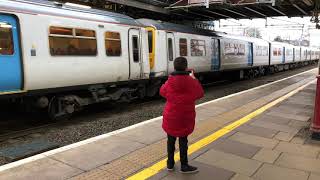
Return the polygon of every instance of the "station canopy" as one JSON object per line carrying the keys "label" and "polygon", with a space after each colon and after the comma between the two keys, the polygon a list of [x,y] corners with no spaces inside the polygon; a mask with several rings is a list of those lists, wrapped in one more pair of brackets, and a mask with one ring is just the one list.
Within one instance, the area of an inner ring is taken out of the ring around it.
{"label": "station canopy", "polygon": [[296,17],[309,16],[318,15],[317,7],[318,7],[319,0],[57,0],[61,2],[67,2],[88,5],[96,8],[109,10],[129,15],[134,18],[148,18],[166,21],[178,21],[182,20],[197,21],[208,21],[231,18],[236,19],[243,19],[262,18],[278,16]]}

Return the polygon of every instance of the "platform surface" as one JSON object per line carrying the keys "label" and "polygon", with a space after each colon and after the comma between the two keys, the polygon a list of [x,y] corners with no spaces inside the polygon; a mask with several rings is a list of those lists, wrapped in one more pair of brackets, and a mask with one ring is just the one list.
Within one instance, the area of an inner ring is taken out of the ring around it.
{"label": "platform surface", "polygon": [[[175,171],[171,172],[161,169],[166,156],[166,136],[161,128],[161,117],[130,127],[81,142],[6,165],[0,167],[0,179],[80,179],[121,179],[142,177],[152,179],[197,179],[234,180],[258,179],[263,180],[281,180],[285,179],[296,180],[315,180],[320,179],[320,143],[310,140],[309,129],[310,120],[313,115],[315,90],[315,70],[277,82],[206,103],[197,106],[196,130],[189,138],[189,145],[192,152],[189,157],[190,164],[199,167],[199,173],[186,175],[179,173],[179,162],[176,163]],[[204,147],[200,144],[204,142],[209,142]]]}

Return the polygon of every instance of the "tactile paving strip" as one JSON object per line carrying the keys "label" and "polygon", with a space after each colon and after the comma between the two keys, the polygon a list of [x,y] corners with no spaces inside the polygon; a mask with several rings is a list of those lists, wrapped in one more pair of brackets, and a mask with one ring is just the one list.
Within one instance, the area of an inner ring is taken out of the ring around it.
{"label": "tactile paving strip", "polygon": [[123,178],[120,176],[115,175],[107,171],[104,171],[100,169],[96,169],[91,171],[83,173],[75,177],[71,178],[71,180],[118,180]]}

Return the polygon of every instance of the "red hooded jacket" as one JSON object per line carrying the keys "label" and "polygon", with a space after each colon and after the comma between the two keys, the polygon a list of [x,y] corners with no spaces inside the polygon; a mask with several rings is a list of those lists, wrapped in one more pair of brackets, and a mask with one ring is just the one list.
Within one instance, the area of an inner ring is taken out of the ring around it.
{"label": "red hooded jacket", "polygon": [[196,117],[195,108],[195,101],[203,97],[204,96],[204,92],[201,85],[198,80],[194,79],[187,74],[182,74],[180,75],[171,75],[164,85],[163,84],[160,90],[160,95],[164,97],[167,101],[164,109],[163,116],[163,122],[162,127],[166,133],[172,136],[177,137],[183,137],[187,136],[193,132],[195,124],[195,115]]}

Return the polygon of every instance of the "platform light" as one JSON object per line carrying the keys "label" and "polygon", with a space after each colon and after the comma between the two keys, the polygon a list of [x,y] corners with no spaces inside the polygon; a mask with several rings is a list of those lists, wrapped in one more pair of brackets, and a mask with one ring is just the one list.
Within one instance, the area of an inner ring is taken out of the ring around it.
{"label": "platform light", "polygon": [[87,9],[91,9],[91,7],[89,6],[83,5],[72,3],[67,2],[66,4],[65,2],[65,5],[74,7]]}

